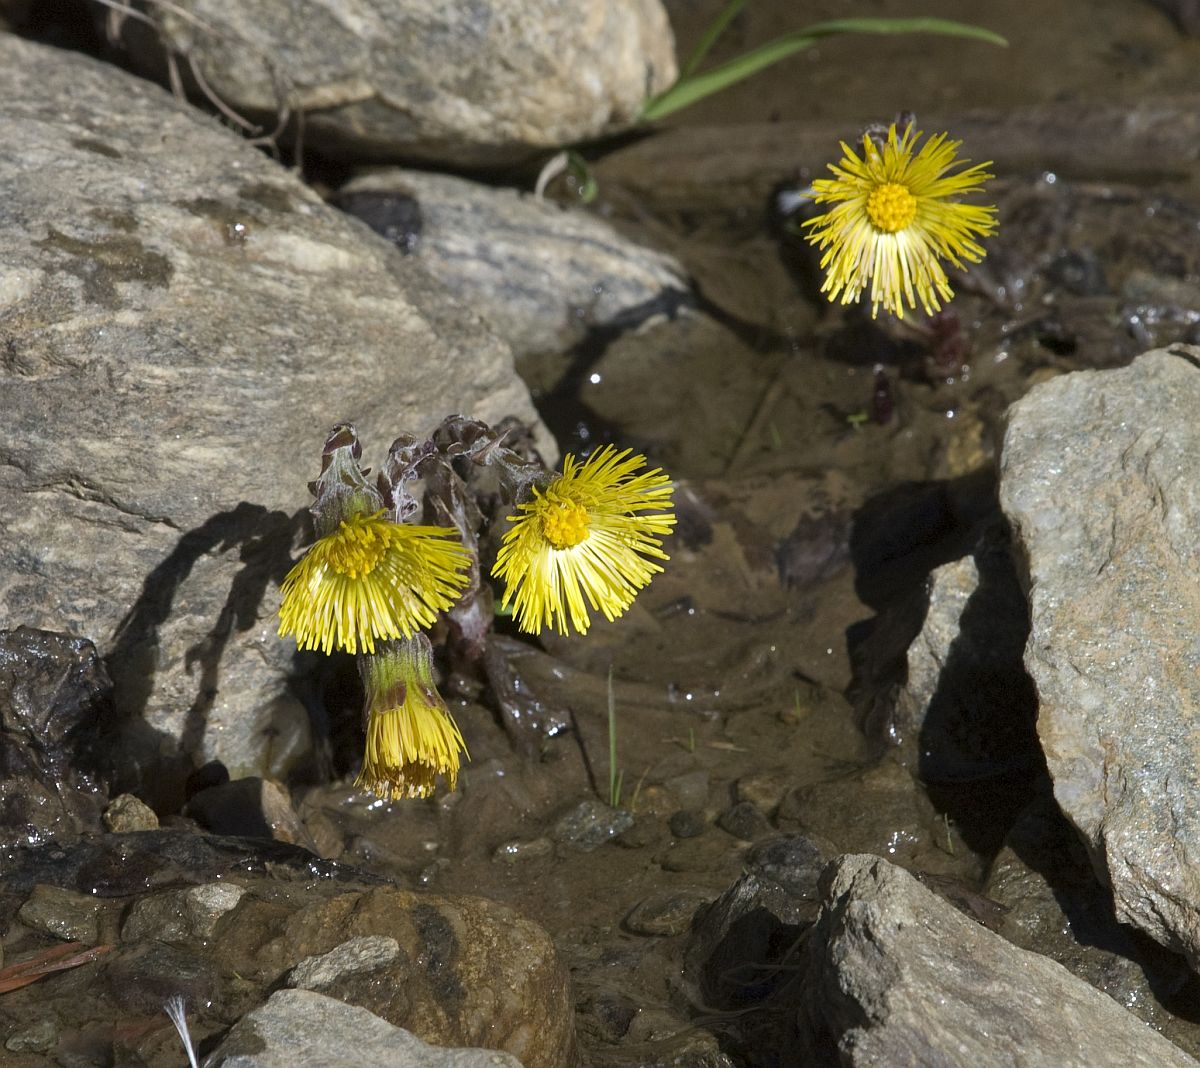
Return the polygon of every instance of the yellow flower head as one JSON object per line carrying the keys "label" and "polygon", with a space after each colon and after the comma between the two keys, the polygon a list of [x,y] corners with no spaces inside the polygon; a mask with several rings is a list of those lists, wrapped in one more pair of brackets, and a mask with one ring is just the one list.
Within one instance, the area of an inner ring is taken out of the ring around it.
{"label": "yellow flower head", "polygon": [[366,656],[359,662],[366,692],[368,720],[364,762],[355,785],[387,800],[428,797],[434,792],[438,775],[445,775],[450,790],[455,789],[460,763],[460,754],[467,751],[461,734],[437,691],[433,680],[431,646],[425,635],[420,633],[410,640],[384,643],[379,654]]}
{"label": "yellow flower head", "polygon": [[915,311],[918,297],[926,314],[932,314],[954,295],[939,259],[945,259],[961,270],[964,260],[978,263],[986,253],[973,238],[991,235],[996,229],[996,208],[959,204],[957,196],[979,191],[988,175],[985,162],[951,174],[961,142],[946,140],[947,134],[935,135],[916,151],[921,134],[909,126],[899,136],[893,123],[882,148],[864,134],[862,158],[843,142],[841,164],[828,166],[836,178],[813,181],[814,201],[834,205],[829,211],[803,224],[811,229],[806,239],[824,251],[820,266],[828,271],[821,291],[844,304],[856,302],[869,284],[873,318],[881,306],[903,319],[905,304]]}
{"label": "yellow flower head", "polygon": [[677,520],[672,509],[672,488],[668,476],[658,469],[637,473],[646,463],[644,456],[618,452],[609,444],[579,464],[571,454],[564,459],[563,471],[542,488],[534,488],[532,499],[519,504],[500,548],[493,574],[505,583],[504,602],[512,605],[519,627],[532,634],[549,625],[565,635],[568,619],[577,631],[585,634],[591,624],[587,604],[611,621],[628,609],[636,594],[663,568],[652,559],[668,560],[658,536],[668,534]]}
{"label": "yellow flower head", "polygon": [[410,638],[419,628],[431,626],[438,612],[450,608],[468,581],[466,572],[470,557],[452,528],[400,524],[388,521],[381,511],[344,518],[334,530],[316,542],[283,581],[279,636],[294,634],[300,649],[340,650],[373,653],[377,639]]}

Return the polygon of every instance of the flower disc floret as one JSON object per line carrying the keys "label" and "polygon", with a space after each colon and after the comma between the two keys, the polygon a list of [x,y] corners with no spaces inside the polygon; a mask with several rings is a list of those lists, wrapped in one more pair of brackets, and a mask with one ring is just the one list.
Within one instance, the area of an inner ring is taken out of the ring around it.
{"label": "flower disc floret", "polygon": [[607,445],[581,463],[570,454],[564,460],[563,471],[542,488],[534,488],[532,498],[519,504],[500,548],[493,575],[505,584],[504,598],[522,630],[535,634],[549,625],[565,635],[569,624],[580,633],[587,633],[591,611],[600,611],[610,622],[627,610],[638,592],[663,568],[655,561],[668,559],[659,536],[669,534],[675,523],[670,478],[659,469],[644,472],[645,458]]}
{"label": "flower disc floret", "polygon": [[438,613],[451,607],[468,581],[469,554],[452,528],[398,524],[385,519],[382,512],[357,515],[342,521],[336,530],[318,540],[288,574],[282,585],[279,636],[294,635],[300,649],[373,653],[377,640],[411,637],[418,629],[432,625]]}
{"label": "flower disc floret", "polygon": [[865,134],[861,157],[842,142],[843,160],[828,167],[835,177],[812,182],[815,203],[834,205],[825,213],[806,222],[808,240],[823,250],[821,266],[827,273],[822,289],[832,302],[855,303],[869,287],[873,318],[881,306],[903,319],[906,307],[915,310],[919,304],[927,315],[935,313],[953,296],[941,259],[963,270],[966,262],[979,263],[986,253],[976,239],[996,230],[996,208],[959,203],[957,197],[980,191],[988,175],[985,163],[950,173],[960,162],[956,156],[962,142],[948,141],[945,133],[934,136],[917,150],[921,134],[908,127],[899,135],[893,123],[882,146]]}

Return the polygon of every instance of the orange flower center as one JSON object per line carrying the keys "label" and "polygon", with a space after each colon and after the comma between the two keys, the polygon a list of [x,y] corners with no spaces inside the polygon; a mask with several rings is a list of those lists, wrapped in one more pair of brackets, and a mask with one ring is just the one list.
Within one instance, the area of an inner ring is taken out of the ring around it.
{"label": "orange flower center", "polygon": [[545,501],[540,513],[542,532],[553,548],[558,549],[572,548],[589,537],[588,526],[588,513],[583,505],[569,501]]}
{"label": "orange flower center", "polygon": [[895,183],[887,183],[876,187],[869,196],[866,208],[869,219],[876,228],[885,232],[894,233],[904,229],[910,225],[915,217],[917,205],[917,200],[905,186]]}
{"label": "orange flower center", "polygon": [[371,517],[364,522],[343,522],[329,545],[327,559],[329,566],[336,572],[353,580],[364,577],[372,572],[387,551],[391,540],[389,527]]}

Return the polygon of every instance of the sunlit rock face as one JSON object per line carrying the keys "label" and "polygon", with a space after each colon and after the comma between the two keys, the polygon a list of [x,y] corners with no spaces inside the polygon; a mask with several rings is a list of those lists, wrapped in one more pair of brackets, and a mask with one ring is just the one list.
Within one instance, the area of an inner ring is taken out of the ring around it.
{"label": "sunlit rock face", "polygon": [[187,0],[156,12],[156,29],[125,19],[121,30],[124,43],[147,70],[165,74],[167,53],[199,72],[206,88],[230,108],[272,124],[286,110],[304,113],[304,143],[325,153],[380,159],[416,159],[453,164],[485,164],[597,137],[631,125],[648,97],[669,87],[676,77],[673,36],[661,0],[372,0],[354,5],[268,0],[230,4],[215,0]]}
{"label": "sunlit rock face", "polygon": [[308,751],[307,714],[286,684],[295,648],[276,637],[277,588],[306,529],[307,482],[319,472],[321,444],[332,423],[352,419],[380,459],[397,433],[427,431],[452,411],[493,421],[510,415],[537,424],[527,391],[513,371],[510,351],[391,245],[325,204],[293,175],[212,121],[147,82],[80,56],[0,36],[0,83],[7,150],[0,157],[0,391],[5,419],[0,461],[0,627],[32,626],[94,640],[115,683],[115,716],[127,727],[124,757],[152,802],[180,777],[157,774],[166,766],[221,759],[233,772],[279,778]]}
{"label": "sunlit rock face", "polygon": [[1200,486],[1195,475],[1200,465],[1200,348],[1181,345],[1144,354],[1124,369],[1069,374],[1036,387],[1011,409],[1003,450],[1001,500],[1026,565],[1032,628],[1024,659],[1039,694],[1038,730],[1058,803],[1084,839],[1098,874],[1111,886],[1117,917],[1200,962],[1200,818],[1195,801],[1200,784],[1200,540]]}

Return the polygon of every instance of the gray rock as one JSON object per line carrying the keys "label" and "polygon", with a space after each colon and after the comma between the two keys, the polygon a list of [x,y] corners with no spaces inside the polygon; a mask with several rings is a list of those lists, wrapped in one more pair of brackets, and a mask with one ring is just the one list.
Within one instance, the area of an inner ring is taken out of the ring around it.
{"label": "gray rock", "polygon": [[107,959],[102,975],[112,1002],[126,1013],[139,1015],[160,1013],[167,999],[177,996],[194,1005],[212,1002],[223,988],[223,977],[219,966],[204,954],[187,948],[159,942],[140,942]]}
{"label": "gray rock", "polygon": [[261,906],[249,898],[230,915],[214,942],[226,968],[242,975],[253,974],[265,985],[274,982],[307,958],[329,954],[350,938],[376,937],[394,940],[400,950],[388,964],[375,963],[369,970],[341,970],[322,992],[375,1013],[392,1023],[413,1030],[425,1041],[447,1046],[487,1045],[510,1052],[529,1068],[554,1068],[571,1062],[575,1050],[569,982],[547,932],[510,909],[480,898],[416,894],[391,888],[315,898],[309,886],[308,900],[290,915],[280,936],[262,945]]}
{"label": "gray rock", "polygon": [[[361,157],[477,163],[588,139],[627,125],[636,117],[645,98],[671,85],[676,73],[672,33],[660,0],[385,0],[368,0],[351,8],[276,0],[252,0],[234,5],[206,0],[181,0],[167,8],[154,8],[162,44],[192,61],[215,94],[238,112],[273,117],[285,104],[305,114],[304,143]],[[131,19],[124,23],[124,38],[145,64],[162,69],[161,51],[142,25]]]}
{"label": "gray rock", "polygon": [[[495,421],[507,415],[534,420],[527,390],[513,373],[509,350],[451,302],[421,268],[317,198],[301,181],[210,120],[145,81],[86,58],[5,35],[0,36],[0,98],[4,99],[6,151],[0,159],[0,387],[6,419],[0,482],[0,620],[68,630],[95,639],[114,679],[118,716],[127,728],[120,752],[148,786],[177,804],[177,776],[162,775],[165,750],[186,767],[217,757],[237,776],[256,773],[280,777],[309,751],[307,714],[285,685],[295,646],[276,637],[277,585],[289,565],[325,433],[335,420],[355,420],[369,451],[381,456],[400,430],[425,431],[453,410]],[[156,808],[165,799],[139,790]]]}
{"label": "gray rock", "polygon": [[[0,846],[32,844],[53,836],[97,829],[105,794],[97,758],[103,722],[111,717],[112,685],[92,643],[85,639],[23,627],[0,632]],[[0,546],[1,559],[12,546]]]}
{"label": "gray rock", "polygon": [[770,833],[772,828],[766,817],[756,805],[749,801],[739,801],[718,817],[717,823],[723,830],[737,838],[748,841]]}
{"label": "gray rock", "polygon": [[624,921],[624,926],[630,931],[637,934],[657,936],[671,936],[681,934],[687,931],[697,910],[711,900],[711,895],[697,890],[667,890],[655,893],[643,899],[629,912]]}
{"label": "gray rock", "polygon": [[98,913],[101,905],[95,898],[48,885],[37,885],[19,911],[18,918],[28,927],[60,939],[94,945],[98,942]]}
{"label": "gray rock", "polygon": [[277,990],[264,1005],[240,1019],[206,1062],[213,1068],[292,1068],[299,1063],[316,1068],[358,1068],[366,1063],[385,1068],[522,1068],[518,1060],[507,1053],[481,1049],[449,1049],[428,1045],[411,1033],[391,1024],[367,1010],[318,993],[299,990]]}
{"label": "gray rock", "polygon": [[970,865],[966,857],[959,859],[946,844],[947,828],[922,786],[915,780],[911,770],[899,763],[894,753],[887,753],[880,761],[834,779],[793,788],[780,805],[774,821],[780,830],[833,844],[835,853],[851,850],[883,854],[922,870],[954,875]]}
{"label": "gray rock", "polygon": [[515,865],[523,861],[536,859],[552,855],[554,851],[554,844],[548,837],[539,836],[532,839],[512,839],[497,846],[492,855],[493,860],[510,865]]}
{"label": "gray rock", "polygon": [[814,1045],[823,1052],[836,1047],[842,1065],[943,1064],[1061,1068],[1196,1066],[1195,1061],[1120,1006],[1049,959],[1019,949],[958,912],[902,870],[877,857],[850,854],[834,862],[823,876],[824,909],[808,940],[804,1009]]}
{"label": "gray rock", "polygon": [[5,1041],[5,1048],[11,1052],[43,1052],[51,1048],[58,1039],[59,1030],[55,1022],[49,1019],[42,1019],[8,1036]]}
{"label": "gray rock", "polygon": [[698,994],[697,1003],[733,1011],[751,1004],[761,1004],[795,979],[795,952],[803,933],[817,915],[817,902],[797,897],[781,884],[752,871],[740,876],[718,899],[696,916],[684,956],[685,975]]}
{"label": "gray rock", "polygon": [[354,179],[340,190],[336,203],[412,253],[456,298],[482,316],[518,354],[566,351],[594,327],[631,326],[676,304],[688,290],[685,269],[672,257],[627,240],[601,218],[509,189],[499,189],[455,177],[390,168]]}
{"label": "gray rock", "polygon": [[702,813],[691,810],[682,810],[672,814],[668,821],[668,826],[673,836],[679,839],[686,839],[700,836],[705,832],[707,825]]}
{"label": "gray rock", "polygon": [[831,853],[831,846],[811,836],[802,835],[779,836],[756,845],[745,857],[745,866],[747,871],[779,885],[791,896],[802,901],[816,900],[819,877]]}
{"label": "gray rock", "polygon": [[975,553],[935,569],[929,579],[928,608],[921,628],[905,656],[906,680],[896,694],[889,734],[909,747],[924,782],[961,781],[994,776],[1038,762],[1035,731],[1036,698],[1021,661],[1029,626],[1025,602],[1007,546],[993,535],[984,539]]}
{"label": "gray rock", "polygon": [[102,817],[105,826],[110,832],[121,833],[136,831],[153,830],[158,829],[159,823],[156,813],[133,794],[126,793],[118,796],[105,809]]}
{"label": "gray rock", "polygon": [[1200,403],[1200,349],[1182,347],[1144,354],[1123,370],[1075,373],[1043,383],[1012,407],[1003,448],[1000,499],[1027,562],[1032,628],[1024,659],[1040,698],[1038,730],[1058,803],[1083,837],[1101,879],[1111,885],[1116,916],[1200,964],[1200,812],[1195,803],[1200,781],[1193,736],[1200,727],[1200,644],[1198,640],[1200,491],[1194,475],[1200,458],[1200,426],[1194,417]]}
{"label": "gray rock", "polygon": [[1053,959],[1127,1009],[1193,1056],[1200,1054],[1200,1029],[1187,1012],[1194,980],[1185,960],[1113,918],[1109,893],[1096,879],[1082,842],[1054,802],[1047,783],[1046,792],[1021,813],[992,862],[983,889],[987,897],[1005,906],[999,925],[993,929],[1018,946]]}
{"label": "gray rock", "polygon": [[585,800],[561,817],[554,826],[553,837],[556,842],[584,852],[593,850],[628,830],[634,823],[634,816],[626,810],[609,806],[594,800]]}
{"label": "gray rock", "polygon": [[289,978],[289,985],[298,989],[318,990],[332,985],[345,975],[356,972],[370,971],[385,967],[396,959],[400,952],[399,943],[393,938],[386,936],[363,936],[347,940],[326,954],[306,958],[294,968]]}
{"label": "gray rock", "polygon": [[663,784],[675,798],[680,809],[701,810],[708,801],[710,783],[710,775],[707,770],[697,769],[670,777]]}
{"label": "gray rock", "polygon": [[221,917],[236,907],[245,892],[243,887],[231,882],[211,883],[141,898],[132,905],[122,927],[122,941],[153,940],[164,942],[182,942],[192,939],[206,939],[212,936]]}

